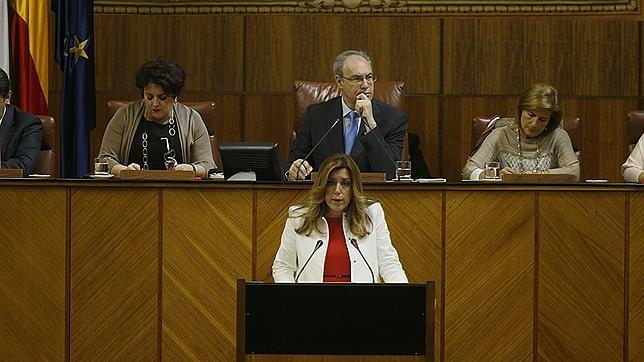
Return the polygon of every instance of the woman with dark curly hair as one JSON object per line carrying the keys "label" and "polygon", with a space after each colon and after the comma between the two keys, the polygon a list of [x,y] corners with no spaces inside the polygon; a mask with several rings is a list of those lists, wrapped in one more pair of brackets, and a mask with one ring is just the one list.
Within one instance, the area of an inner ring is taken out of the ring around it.
{"label": "woman with dark curly hair", "polygon": [[376,200],[368,198],[364,195],[361,183],[360,172],[356,164],[349,156],[342,154],[335,154],[326,159],[322,164],[318,175],[305,203],[291,207],[281,239],[281,243],[273,264],[273,277],[276,282],[360,282],[371,283],[380,282],[380,277],[387,283],[395,282],[406,283],[407,278],[392,243],[381,205]]}
{"label": "woman with dark curly hair", "polygon": [[136,86],[141,92],[143,98],[118,109],[110,121],[103,137],[99,157],[108,157],[110,173],[119,176],[122,170],[167,169],[194,171],[196,176],[205,177],[209,169],[215,168],[207,129],[199,113],[177,101],[186,79],[186,74],[181,67],[162,58],[157,58],[143,64],[135,76]]}

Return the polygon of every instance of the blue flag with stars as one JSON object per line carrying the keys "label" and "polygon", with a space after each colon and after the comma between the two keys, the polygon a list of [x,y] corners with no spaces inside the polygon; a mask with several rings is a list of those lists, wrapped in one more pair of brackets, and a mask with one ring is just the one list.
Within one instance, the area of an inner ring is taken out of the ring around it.
{"label": "blue flag with stars", "polygon": [[52,0],[51,6],[56,16],[55,59],[64,73],[64,78],[62,94],[62,105],[60,117],[60,138],[61,142],[60,153],[61,177],[68,178],[76,178],[89,174],[90,154],[90,132],[94,129],[96,121],[94,44],[93,27],[93,0]]}

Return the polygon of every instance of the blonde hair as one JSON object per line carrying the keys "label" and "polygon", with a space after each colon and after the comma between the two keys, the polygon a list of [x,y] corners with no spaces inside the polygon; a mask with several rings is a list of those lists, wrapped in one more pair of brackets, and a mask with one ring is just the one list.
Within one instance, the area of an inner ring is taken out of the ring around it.
{"label": "blonde hair", "polygon": [[522,111],[527,110],[535,110],[541,108],[551,111],[550,119],[545,129],[539,136],[544,136],[553,131],[558,127],[561,122],[563,115],[561,109],[557,90],[552,85],[544,83],[536,83],[531,85],[522,92],[518,103],[517,112],[517,124],[520,124]]}
{"label": "blonde hair", "polygon": [[293,217],[303,217],[303,222],[295,231],[295,233],[309,235],[314,231],[323,234],[318,225],[318,220],[323,217],[327,208],[325,197],[325,193],[330,175],[334,170],[341,169],[346,169],[349,174],[351,180],[352,196],[346,211],[346,216],[349,222],[349,227],[352,233],[361,238],[362,238],[371,232],[372,224],[371,220],[366,213],[366,207],[378,201],[366,197],[363,192],[359,168],[350,156],[343,154],[334,154],[326,159],[322,164],[316,178],[305,202],[299,205],[296,210],[301,212],[296,212]]}

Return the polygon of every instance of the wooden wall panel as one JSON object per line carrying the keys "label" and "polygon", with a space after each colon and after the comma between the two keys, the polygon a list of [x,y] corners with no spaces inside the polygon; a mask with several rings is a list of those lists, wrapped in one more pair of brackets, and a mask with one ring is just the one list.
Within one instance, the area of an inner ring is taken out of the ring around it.
{"label": "wooden wall panel", "polygon": [[505,19],[455,19],[445,19],[444,94],[466,95],[483,94],[518,94],[532,82],[545,82],[553,84],[562,95],[623,97],[638,95],[638,21],[601,21],[558,19],[529,19],[525,18]]}
{"label": "wooden wall panel", "polygon": [[[407,83],[405,91],[411,93],[438,93],[440,52],[440,23],[438,19],[424,18],[344,16],[281,16],[248,16],[247,35],[247,53],[245,61],[247,66],[246,90],[250,92],[292,92],[292,81],[299,79],[326,81],[333,81],[332,65],[336,55],[344,49],[362,49],[368,51],[374,64],[374,70],[382,80],[403,80]],[[400,41],[401,35],[413,43]]]}
{"label": "wooden wall panel", "polygon": [[629,274],[628,283],[628,331],[628,357],[630,361],[635,361],[644,360],[644,194],[639,193],[635,194],[630,194],[629,222],[630,228],[629,232],[628,267]]}
{"label": "wooden wall panel", "polygon": [[163,278],[162,355],[165,360],[234,360],[236,348],[236,317],[235,313],[236,297],[236,282],[237,278],[252,279],[252,192],[245,190],[224,190],[171,189],[163,191]]}
{"label": "wooden wall panel", "polygon": [[624,249],[625,233],[624,224],[617,221],[625,217],[625,193],[602,193],[573,192],[567,193],[541,191],[539,203],[538,317],[538,358],[545,360],[622,360],[624,345],[624,298],[625,294],[624,275]]}
{"label": "wooden wall panel", "polygon": [[0,309],[0,360],[44,360],[61,361],[66,359],[67,324],[66,293],[67,226],[68,192],[64,189],[36,187],[19,189],[4,186],[0,191],[0,226],[1,233],[0,252],[2,259],[0,263],[0,283],[2,287]]}
{"label": "wooden wall panel", "polygon": [[419,147],[431,175],[442,175],[441,168],[441,146],[440,103],[439,96],[424,96],[404,95],[403,98],[402,110],[407,113],[409,121],[409,132],[418,135],[420,142]]}
{"label": "wooden wall panel", "polygon": [[243,56],[243,16],[189,15],[156,16],[140,15],[116,15],[96,14],[95,18],[96,58],[96,91],[114,91],[127,92],[135,90],[134,74],[143,63],[158,56],[163,56],[183,66],[187,74],[186,91],[232,92],[242,90],[244,64],[240,61]]}
{"label": "wooden wall panel", "polygon": [[627,157],[625,140],[626,134],[626,114],[631,110],[638,109],[638,103],[636,99],[609,99],[605,98],[593,99],[575,99],[563,98],[561,103],[564,114],[571,116],[578,116],[582,123],[582,131],[583,137],[581,161],[581,180],[588,179],[606,179],[612,182],[622,182],[623,178],[621,174],[620,167]]}
{"label": "wooden wall panel", "polygon": [[159,214],[157,197],[158,190],[90,188],[73,190],[71,198],[71,306],[70,315],[71,360],[126,359],[135,356],[143,361],[157,359],[158,303],[158,278]]}
{"label": "wooden wall panel", "polygon": [[[430,280],[435,282],[435,296],[436,300],[434,322],[434,360],[440,360],[441,350],[441,333],[442,325],[440,316],[443,310],[441,293],[442,287],[442,238],[443,216],[442,212],[443,200],[442,192],[408,191],[393,195],[388,191],[370,191],[367,195],[382,200],[382,204],[391,237],[392,243],[398,252],[400,260],[410,283],[418,283],[423,284]],[[421,217],[423,222],[418,222]]]}
{"label": "wooden wall panel", "polygon": [[291,148],[291,143],[294,121],[294,108],[292,95],[246,95],[244,105],[243,140],[247,141],[278,142],[279,144],[282,161],[286,162],[288,154]]}
{"label": "wooden wall panel", "polygon": [[[463,192],[455,191],[447,194],[445,204],[445,291],[444,334],[445,346],[444,357],[446,361],[459,360],[532,360],[533,354],[532,334],[533,330],[534,251],[535,199],[532,193],[507,191],[503,192]],[[502,216],[485,210],[504,210]]]}
{"label": "wooden wall panel", "polygon": [[256,215],[256,237],[257,243],[256,247],[257,253],[255,257],[256,262],[255,267],[254,280],[269,282],[273,282],[272,271],[272,265],[281,241],[281,237],[288,214],[288,207],[305,201],[308,194],[308,191],[296,190],[257,190],[256,197],[257,202]]}

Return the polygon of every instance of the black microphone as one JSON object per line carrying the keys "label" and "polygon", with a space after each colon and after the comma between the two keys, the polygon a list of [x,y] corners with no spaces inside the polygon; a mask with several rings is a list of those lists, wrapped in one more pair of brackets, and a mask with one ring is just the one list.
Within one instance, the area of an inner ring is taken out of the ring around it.
{"label": "black microphone", "polygon": [[[390,161],[393,167],[394,173],[394,178],[396,175],[396,163],[393,159],[388,152],[386,147],[377,135],[373,135],[379,144],[382,148],[389,161]],[[368,119],[367,121],[366,118],[364,123],[366,128],[371,132],[373,131],[373,128],[369,127],[368,123]],[[361,114],[360,116],[363,120],[364,119]]]}
{"label": "black microphone", "polygon": [[303,271],[308,264],[312,257],[319,248],[323,245],[323,241],[319,239],[317,241],[314,249],[302,267],[297,275],[295,279],[295,283],[297,283]]}
{"label": "black microphone", "polygon": [[372,283],[375,283],[375,279],[373,271],[371,267],[365,257],[361,251],[355,238],[352,238],[350,241],[352,245],[356,248],[368,267],[372,277]]}
{"label": "black microphone", "polygon": [[306,155],[302,160],[299,165],[298,165],[295,179],[298,180],[302,165],[310,156],[317,148],[321,143],[328,135],[331,131],[339,122],[341,118],[337,118],[334,122],[323,135],[313,147]]}

